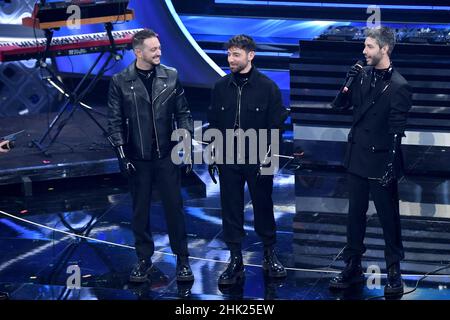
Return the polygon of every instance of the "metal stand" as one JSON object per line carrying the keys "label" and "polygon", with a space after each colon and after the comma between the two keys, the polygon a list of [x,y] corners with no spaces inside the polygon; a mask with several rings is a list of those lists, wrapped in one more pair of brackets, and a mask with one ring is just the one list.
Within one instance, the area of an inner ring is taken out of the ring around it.
{"label": "metal stand", "polygon": [[[78,239],[72,242],[61,251],[57,260],[53,262],[53,265],[47,277],[43,279],[43,283],[58,284],[58,277],[66,273],[65,270],[69,264],[70,260],[76,252],[81,243],[86,243],[102,261],[111,271],[112,274],[116,274],[117,270],[109,257],[105,254],[99,248],[83,239],[76,238]],[[106,213],[106,211],[98,216],[92,216],[86,225],[80,228],[73,228],[64,216],[60,213],[57,215],[62,223],[68,230],[76,235],[80,235],[88,238],[94,227],[102,220]],[[57,300],[66,300],[68,296],[72,293],[72,289],[65,287],[58,296]]]}
{"label": "metal stand", "polygon": [[[35,146],[47,156],[49,155],[48,150],[56,140],[62,130],[74,114],[79,106],[94,122],[102,131],[105,136],[107,132],[95,118],[91,112],[95,112],[104,116],[106,115],[93,109],[85,104],[81,101],[87,94],[91,92],[93,88],[105,72],[111,60],[118,61],[122,59],[122,55],[116,53],[116,49],[112,33],[113,27],[112,23],[108,22],[105,27],[110,43],[110,51],[101,52],[92,66],[72,92],[62,89],[64,86],[57,78],[55,73],[48,67],[45,61],[51,42],[53,32],[47,29],[45,30],[47,41],[46,49],[42,58],[38,61],[39,67],[46,69],[55,80],[47,79],[50,83],[67,97],[67,99],[60,109],[58,113],[52,121],[46,131],[39,140],[33,140],[30,146]],[[99,71],[82,91],[83,84],[87,83],[94,70],[100,62],[105,53],[110,54],[102,64]],[[53,136],[50,135],[53,129],[57,130]],[[66,113],[68,113],[64,119],[63,116]],[[69,111],[71,105],[74,107]],[[59,83],[59,86],[55,83]]]}

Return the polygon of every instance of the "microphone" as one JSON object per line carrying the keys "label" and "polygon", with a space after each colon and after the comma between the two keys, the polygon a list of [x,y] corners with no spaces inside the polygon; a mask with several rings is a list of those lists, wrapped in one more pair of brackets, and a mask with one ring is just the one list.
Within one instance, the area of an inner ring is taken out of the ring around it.
{"label": "microphone", "polygon": [[[332,108],[340,109],[344,109],[347,108],[348,100],[349,98],[347,93],[349,89],[349,88],[354,80],[355,76],[350,76],[344,84],[341,90],[340,90],[331,104]],[[355,69],[359,72],[358,73],[362,70],[364,63],[360,60],[356,61],[358,62],[351,68],[357,68]]]}
{"label": "microphone", "polygon": [[[355,77],[353,76],[351,76],[345,83],[343,87],[343,88],[342,92],[345,93],[347,92],[353,81]],[[364,64],[364,62],[360,60],[358,60],[356,64],[353,67],[357,69],[359,73],[363,68]]]}

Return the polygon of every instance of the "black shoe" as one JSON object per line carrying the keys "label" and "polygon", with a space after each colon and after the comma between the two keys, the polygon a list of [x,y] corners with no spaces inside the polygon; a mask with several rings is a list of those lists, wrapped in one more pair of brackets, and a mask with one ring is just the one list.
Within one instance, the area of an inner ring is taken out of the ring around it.
{"label": "black shoe", "polygon": [[185,281],[183,282],[177,282],[177,293],[180,298],[184,298],[185,299],[190,297],[191,295],[191,290],[194,283],[193,281],[188,281],[190,282]]}
{"label": "black shoe", "polygon": [[279,278],[264,277],[264,300],[274,300],[278,298],[278,289],[283,287],[285,283],[285,279]]}
{"label": "black shoe", "polygon": [[388,269],[387,279],[387,283],[384,289],[384,294],[392,296],[393,295],[402,295],[404,291],[402,278],[400,268],[400,263],[393,263]]}
{"label": "black shoe", "polygon": [[330,281],[329,286],[330,289],[346,289],[352,286],[355,286],[364,282],[364,275],[362,270],[361,261],[360,257],[354,257],[349,260],[341,273]]}
{"label": "black shoe", "polygon": [[233,285],[237,283],[239,279],[243,278],[245,276],[244,269],[242,254],[238,253],[234,254],[232,252],[230,259],[230,261],[226,269],[220,276],[218,280],[218,284],[221,285]]}
{"label": "black shoe", "polygon": [[275,253],[274,248],[265,248],[264,252],[264,256],[262,265],[263,269],[269,277],[277,278],[281,278],[286,277],[287,274],[285,269],[278,259]]}
{"label": "black shoe", "polygon": [[189,264],[189,260],[187,256],[177,256],[176,276],[176,280],[178,281],[185,282],[189,282],[194,281],[194,276],[191,269]]}
{"label": "black shoe", "polygon": [[0,300],[8,300],[9,298],[9,297],[8,293],[4,292],[0,292]]}
{"label": "black shoe", "polygon": [[242,300],[244,298],[244,294],[245,278],[243,275],[242,277],[238,278],[234,284],[230,285],[219,285],[218,288],[219,290],[223,295],[226,299],[238,300]]}
{"label": "black shoe", "polygon": [[148,280],[148,276],[153,266],[152,262],[147,260],[140,260],[135,266],[132,271],[130,275],[129,280],[131,282],[135,282],[140,283],[145,282]]}

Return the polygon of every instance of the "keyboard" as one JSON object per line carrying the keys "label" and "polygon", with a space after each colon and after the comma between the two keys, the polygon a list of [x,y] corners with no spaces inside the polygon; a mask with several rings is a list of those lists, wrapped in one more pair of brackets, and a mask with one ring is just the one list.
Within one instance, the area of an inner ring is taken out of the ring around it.
{"label": "keyboard", "polygon": [[[106,32],[95,33],[57,37],[53,37],[47,57],[54,57],[87,54],[103,52],[111,50],[111,45]],[[11,42],[0,42],[0,62],[25,60],[32,59],[39,59],[45,50],[46,42],[46,38],[39,38],[37,39],[29,39]],[[130,29],[132,30],[112,31],[115,45],[117,50],[128,50],[132,48],[132,41],[133,35],[143,29]]]}

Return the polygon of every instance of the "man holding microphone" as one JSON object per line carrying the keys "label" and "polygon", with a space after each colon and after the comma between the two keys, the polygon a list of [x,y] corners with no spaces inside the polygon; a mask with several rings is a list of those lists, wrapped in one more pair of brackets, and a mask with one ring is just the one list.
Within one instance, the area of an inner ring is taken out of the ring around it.
{"label": "man holding microphone", "polygon": [[385,244],[385,255],[387,274],[387,283],[384,290],[385,295],[403,294],[403,285],[400,268],[400,262],[404,257],[401,232],[397,181],[402,175],[402,156],[400,147],[407,121],[407,116],[412,104],[411,88],[406,80],[392,65],[391,56],[395,43],[395,32],[386,27],[380,27],[367,30],[363,53],[368,66],[363,67],[358,63],[352,67],[347,76],[347,81],[331,105],[335,108],[341,110],[353,107],[353,121],[348,137],[347,149],[344,164],[348,172],[349,208],[347,226],[347,243],[342,254],[346,265],[343,271],[330,281],[330,289],[345,289],[364,282],[364,276],[361,264],[361,257],[365,251],[364,240],[366,225],[366,213],[368,209],[370,195],[374,203],[382,227]]}

